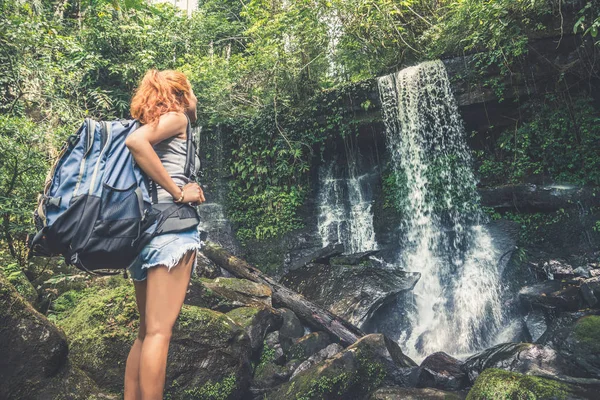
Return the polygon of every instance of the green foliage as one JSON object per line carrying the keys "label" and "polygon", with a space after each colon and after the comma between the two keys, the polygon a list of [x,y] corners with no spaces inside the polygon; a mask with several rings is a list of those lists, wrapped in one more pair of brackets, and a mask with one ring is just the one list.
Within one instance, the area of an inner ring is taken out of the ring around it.
{"label": "green foliage", "polygon": [[590,35],[595,41],[596,45],[600,44],[600,36],[598,36],[600,29],[600,8],[596,2],[589,1],[579,12],[579,18],[574,25],[573,31],[576,33],[580,32],[586,35]]}
{"label": "green foliage", "polygon": [[11,263],[3,267],[0,267],[0,271],[10,283],[14,286],[18,293],[26,299],[32,304],[36,302],[38,296],[36,291],[32,284],[27,278],[17,263]]}
{"label": "green foliage", "polygon": [[0,240],[6,243],[12,256],[23,267],[26,263],[27,252],[25,245],[26,234],[33,230],[32,221],[32,213],[36,203],[38,190],[42,186],[48,165],[48,157],[46,147],[46,136],[43,125],[36,124],[27,118],[2,115],[0,121]]}
{"label": "green foliage", "polygon": [[495,220],[502,218],[518,223],[520,225],[519,236],[519,242],[528,245],[543,243],[546,239],[546,235],[549,228],[554,225],[568,220],[573,217],[570,213],[563,209],[550,213],[524,213],[506,212],[501,214],[489,208],[483,210],[487,212],[491,218]]}
{"label": "green foliage", "polygon": [[476,381],[473,387],[469,392],[467,396],[467,400],[477,400],[481,399],[492,400],[526,400],[559,399],[566,399],[570,391],[568,385],[549,379],[532,376],[491,368],[483,371]]}
{"label": "green foliage", "polygon": [[199,388],[190,389],[186,389],[183,394],[183,399],[188,400],[227,400],[235,390],[237,387],[237,383],[235,374],[232,374],[220,381],[216,382],[209,381]]}
{"label": "green foliage", "polygon": [[572,99],[559,97],[555,95],[548,95],[542,100],[533,100],[522,107],[522,112],[525,117],[516,127],[505,131],[500,137],[494,147],[488,154],[481,152],[476,154],[481,160],[479,172],[483,180],[488,184],[517,183],[536,177],[550,177],[554,182],[587,185],[600,185],[600,154],[597,150],[600,143],[600,121],[589,97],[582,96]]}

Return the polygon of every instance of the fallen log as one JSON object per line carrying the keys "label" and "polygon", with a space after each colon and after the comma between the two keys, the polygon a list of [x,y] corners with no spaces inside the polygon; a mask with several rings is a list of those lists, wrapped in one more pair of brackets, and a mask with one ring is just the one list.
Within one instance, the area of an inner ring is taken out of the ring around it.
{"label": "fallen log", "polygon": [[290,309],[312,329],[325,331],[338,338],[345,345],[351,345],[366,334],[355,326],[308,300],[301,295],[287,288],[245,261],[228,253],[225,249],[209,241],[203,248],[203,253],[217,265],[237,277],[246,279],[269,286],[272,291],[272,298],[274,306],[282,306]]}

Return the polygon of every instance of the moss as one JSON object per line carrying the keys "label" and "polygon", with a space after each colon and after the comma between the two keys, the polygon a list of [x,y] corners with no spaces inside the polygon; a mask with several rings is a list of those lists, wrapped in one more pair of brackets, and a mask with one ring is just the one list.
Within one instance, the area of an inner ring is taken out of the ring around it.
{"label": "moss", "polygon": [[261,309],[254,307],[239,307],[225,314],[232,319],[236,323],[244,328],[246,328],[251,325],[253,321],[255,316]]}
{"label": "moss", "polygon": [[568,385],[549,379],[532,376],[496,369],[487,369],[479,376],[470,392],[468,393],[467,400],[488,400],[513,399],[518,400],[525,399],[529,400],[554,399],[566,399],[571,390]]}
{"label": "moss", "polygon": [[188,305],[184,305],[177,321],[176,329],[179,329],[188,327],[201,326],[203,327],[202,331],[210,333],[212,335],[220,335],[228,333],[233,328],[234,324],[226,315],[219,312],[204,308]]}
{"label": "moss", "polygon": [[387,373],[384,365],[370,358],[368,353],[360,351],[347,351],[332,359],[327,360],[298,375],[291,381],[282,387],[269,398],[276,400],[281,398],[299,400],[328,399],[358,399],[365,398],[367,394],[378,388],[385,380]]}
{"label": "moss", "polygon": [[263,348],[261,354],[260,359],[254,370],[254,377],[261,377],[268,365],[272,364],[275,359],[275,349],[268,345],[265,340],[263,343]]}
{"label": "moss", "polygon": [[[114,361],[116,366],[119,362],[115,357],[121,357],[120,352],[125,350],[135,338],[139,324],[139,316],[137,309],[134,290],[132,285],[124,285],[113,288],[90,289],[83,292],[80,297],[76,294],[67,292],[59,303],[63,308],[61,312],[55,314],[54,319],[57,325],[64,330],[69,340],[73,359],[77,365],[84,369],[103,370],[105,364]],[[117,350],[114,343],[121,343],[122,350]]]}
{"label": "moss", "polygon": [[213,280],[205,278],[201,278],[202,282],[220,286],[224,288],[232,291],[241,293],[245,294],[249,294],[265,296],[269,296],[271,294],[269,288],[264,285],[259,284],[245,279],[231,278],[226,278],[220,277]]}
{"label": "moss", "polygon": [[234,373],[219,381],[215,382],[209,381],[200,388],[188,389],[183,392],[183,399],[196,400],[228,400],[237,388],[236,377]]}
{"label": "moss", "polygon": [[583,318],[578,321],[574,328],[575,336],[579,342],[585,346],[591,351],[595,353],[600,352],[600,316],[591,315]]}
{"label": "moss", "polygon": [[7,280],[9,282],[15,287],[16,291],[28,301],[33,304],[35,304],[37,300],[38,296],[37,291],[18,266],[19,265],[12,263],[1,269]]}

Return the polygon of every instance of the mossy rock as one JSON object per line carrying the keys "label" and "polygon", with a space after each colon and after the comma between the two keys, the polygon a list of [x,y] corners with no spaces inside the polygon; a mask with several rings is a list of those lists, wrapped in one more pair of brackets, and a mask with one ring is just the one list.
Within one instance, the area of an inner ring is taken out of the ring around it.
{"label": "mossy rock", "polygon": [[383,387],[374,392],[368,400],[462,400],[465,398],[465,394],[439,390],[441,389],[425,388],[414,388],[392,387]]}
{"label": "mossy rock", "polygon": [[85,372],[89,374],[99,386],[114,392],[120,392],[123,386],[122,381],[124,374],[126,357],[138,331],[139,319],[133,286],[128,283],[114,288],[90,288],[82,292],[69,291],[57,299],[57,311],[55,319],[57,325],[64,330],[69,340],[73,362]]}
{"label": "mossy rock", "polygon": [[100,394],[98,389],[88,376],[71,364],[67,357],[68,351],[67,340],[63,332],[58,329],[45,317],[34,309],[16,290],[1,273],[0,276],[0,346],[0,399],[54,399],[67,400],[111,398]]}
{"label": "mossy rock", "polygon": [[268,399],[275,400],[283,399],[298,400],[326,399],[331,400],[344,400],[363,399],[383,384],[393,382],[407,384],[406,378],[417,365],[407,357],[399,357],[397,345],[380,334],[372,334],[364,337],[345,350],[297,374],[292,380],[285,384],[269,395]]}
{"label": "mossy rock", "polygon": [[[184,304],[174,328],[167,361],[166,396],[175,399],[238,399],[249,384],[251,367],[249,340],[243,329],[222,313],[208,309]],[[90,288],[79,294],[69,293],[70,299],[65,299],[67,293],[59,298],[58,304],[68,305],[55,315],[57,323],[65,330],[70,342],[73,362],[90,376],[100,388],[117,393],[121,391],[127,356],[137,334],[139,319],[133,286],[129,283],[114,287]]]}
{"label": "mossy rock", "polygon": [[185,304],[211,309],[225,313],[244,305],[236,301],[235,302],[228,298],[221,295],[205,286],[202,281],[202,278],[196,277],[192,277],[185,300]]}
{"label": "mossy rock", "polygon": [[244,279],[219,277],[213,280],[204,278],[200,279],[204,286],[217,294],[228,299],[234,303],[243,306],[268,307],[272,307],[271,297],[272,291],[268,286]]}
{"label": "mossy rock", "polygon": [[297,359],[303,361],[319,351],[325,348],[332,343],[330,336],[324,332],[313,332],[296,340],[286,353],[287,359]]}
{"label": "mossy rock", "polygon": [[0,269],[8,281],[15,287],[16,291],[32,305],[37,306],[38,297],[38,293],[33,285],[28,279],[21,269],[15,264],[12,264],[8,266]]}
{"label": "mossy rock", "polygon": [[271,308],[243,307],[239,307],[225,314],[243,328],[250,339],[250,344],[255,355],[260,351],[266,334],[279,328],[282,322],[282,317],[277,311]]}
{"label": "mossy rock", "polygon": [[574,328],[574,333],[577,340],[585,350],[596,354],[600,353],[600,316],[595,315],[591,315],[582,318],[577,322]]}
{"label": "mossy rock", "polygon": [[546,399],[561,400],[571,398],[572,387],[570,385],[549,379],[517,373],[491,368],[484,371],[480,374],[471,390],[468,393],[467,400],[531,400],[541,400]]}

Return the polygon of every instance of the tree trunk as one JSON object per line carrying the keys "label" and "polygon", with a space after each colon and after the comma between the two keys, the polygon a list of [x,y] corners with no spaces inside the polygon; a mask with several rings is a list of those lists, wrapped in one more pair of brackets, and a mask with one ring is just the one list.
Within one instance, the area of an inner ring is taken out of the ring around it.
{"label": "tree trunk", "polygon": [[209,241],[202,249],[204,254],[217,265],[239,278],[246,279],[269,286],[272,290],[272,299],[275,306],[279,305],[290,309],[302,320],[313,329],[325,331],[338,338],[345,345],[351,345],[364,335],[362,331],[352,324],[311,302],[299,294],[280,284],[270,277],[240,258],[233,256],[221,247]]}

